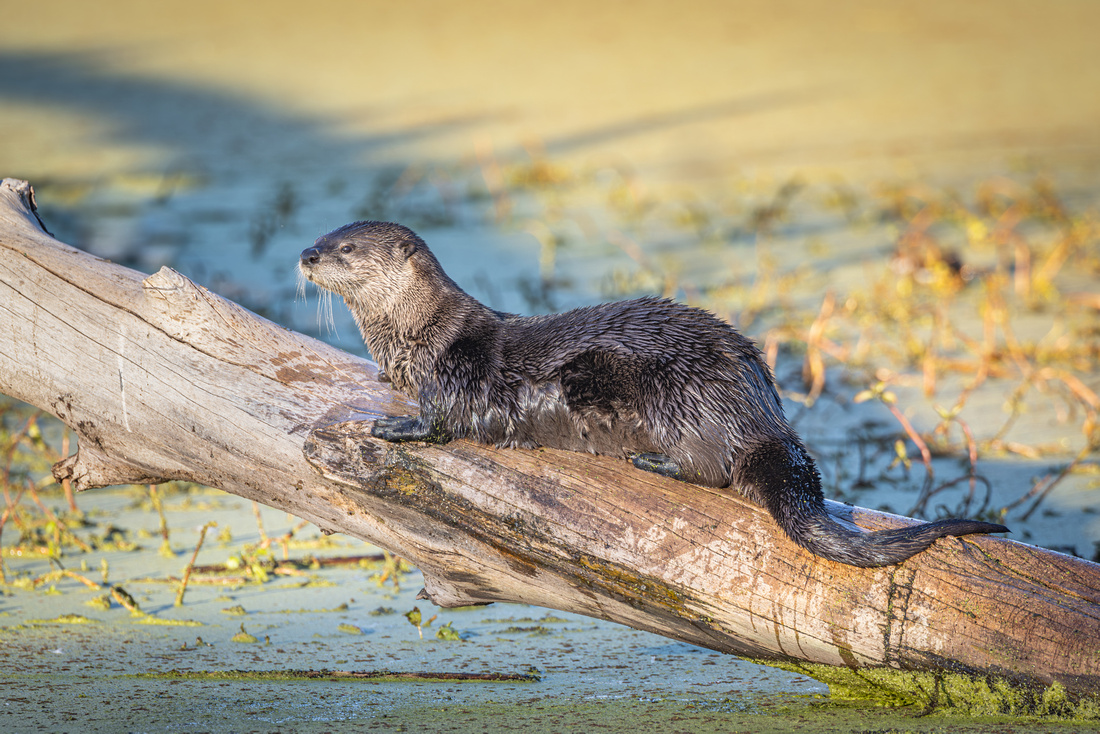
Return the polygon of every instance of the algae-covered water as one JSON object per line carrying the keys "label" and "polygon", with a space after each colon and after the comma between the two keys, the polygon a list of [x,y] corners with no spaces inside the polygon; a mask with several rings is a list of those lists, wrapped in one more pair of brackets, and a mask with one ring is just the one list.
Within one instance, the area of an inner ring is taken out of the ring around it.
{"label": "algae-covered water", "polygon": [[[343,305],[296,298],[295,262],[316,236],[356,218],[392,219],[416,228],[459,284],[494,308],[532,314],[636,294],[663,294],[712,309],[756,338],[776,367],[790,416],[818,460],[829,497],[929,518],[959,513],[1007,522],[1016,538],[1093,559],[1100,536],[1097,471],[1100,115],[1100,49],[1094,41],[1100,6],[1086,2],[887,5],[863,2],[558,3],[294,3],[135,2],[6,4],[0,31],[0,175],[31,180],[47,227],[61,240],[148,273],[164,264],[280,323],[365,353]],[[109,488],[69,499],[46,476],[65,439],[57,423],[4,404],[5,520],[0,523],[0,731],[628,731],[1076,731],[1088,723],[964,718],[906,708],[838,705],[820,682],[584,617],[513,605],[442,611],[415,599],[420,575],[374,548],[213,490],[186,486]],[[182,604],[173,603],[203,526],[210,523]],[[426,675],[348,677],[345,672]]]}
{"label": "algae-covered water", "polygon": [[[273,510],[260,510],[263,536],[250,503],[212,490],[182,487],[163,496],[171,553],[157,550],[163,542],[157,514],[144,506],[149,495],[136,489],[105,490],[79,500],[88,508],[80,534],[98,548],[63,566],[75,573],[32,591],[27,581],[60,565],[43,558],[5,558],[13,583],[0,600],[0,637],[4,652],[0,717],[6,731],[295,730],[324,731],[352,726],[385,730],[407,726],[444,731],[470,727],[527,728],[547,713],[544,723],[608,719],[609,710],[652,708],[704,718],[726,710],[766,716],[777,707],[803,706],[828,692],[820,683],[616,625],[520,605],[497,605],[459,610],[437,610],[414,597],[422,585],[417,571],[387,564],[376,548],[338,536],[325,538],[312,528],[296,528],[297,521]],[[219,524],[196,559],[196,569],[181,606],[172,603],[202,522],[216,516]],[[340,678],[330,671],[422,674],[426,680]],[[247,571],[253,562],[271,570],[266,583]],[[110,596],[111,588],[123,589],[137,613]],[[293,671],[328,671],[332,674],[306,680]],[[272,558],[259,549],[265,538],[274,538]],[[303,563],[275,569],[284,554]],[[432,680],[454,675],[505,680]],[[257,671],[257,678],[241,679],[231,674],[239,670]],[[415,608],[421,613],[419,630],[408,618]]]}
{"label": "algae-covered water", "polygon": [[[830,703],[824,683],[604,622],[528,606],[503,604],[442,611],[414,598],[421,585],[419,573],[382,558],[377,548],[339,536],[326,537],[273,509],[255,513],[250,503],[217,491],[180,485],[160,489],[170,539],[165,551],[158,513],[148,510],[148,489],[108,489],[78,498],[86,511],[79,535],[96,548],[85,554],[65,552],[60,561],[4,553],[10,583],[0,597],[0,639],[4,663],[0,678],[0,726],[10,732],[217,731],[625,731],[637,728],[654,731],[1077,731],[1091,724],[950,715],[920,716],[920,710]],[[201,524],[209,517],[219,518],[203,545],[181,606],[173,605],[182,571],[191,559]],[[32,587],[32,580],[61,566],[73,574]],[[249,575],[250,564],[268,572]],[[409,619],[419,610],[419,630]]]}

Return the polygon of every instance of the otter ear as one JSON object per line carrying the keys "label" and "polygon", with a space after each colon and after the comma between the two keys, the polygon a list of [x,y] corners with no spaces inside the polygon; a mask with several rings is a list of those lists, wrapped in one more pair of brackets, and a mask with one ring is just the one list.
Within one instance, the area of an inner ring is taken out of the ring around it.
{"label": "otter ear", "polygon": [[406,260],[417,250],[417,243],[411,240],[403,239],[398,243],[398,249],[403,255]]}

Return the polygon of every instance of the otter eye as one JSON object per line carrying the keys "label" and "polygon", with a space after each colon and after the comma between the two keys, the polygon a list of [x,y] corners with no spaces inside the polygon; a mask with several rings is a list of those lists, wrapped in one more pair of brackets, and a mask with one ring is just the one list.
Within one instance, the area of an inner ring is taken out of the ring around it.
{"label": "otter eye", "polygon": [[354,246],[350,244],[346,244],[341,247],[341,252],[345,254],[351,253],[354,250]]}

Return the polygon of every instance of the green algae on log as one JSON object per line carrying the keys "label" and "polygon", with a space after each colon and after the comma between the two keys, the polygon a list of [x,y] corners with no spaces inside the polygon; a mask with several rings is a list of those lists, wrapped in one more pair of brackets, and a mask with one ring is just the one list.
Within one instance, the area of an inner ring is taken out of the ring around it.
{"label": "green algae on log", "polygon": [[[55,477],[81,490],[107,485],[182,480],[213,486],[397,552],[423,570],[425,598],[446,607],[509,601],[577,612],[752,659],[867,670],[965,671],[969,675],[998,677],[1028,693],[1059,682],[1073,698],[1100,692],[1100,565],[992,537],[946,538],[899,566],[874,569],[847,567],[813,556],[786,539],[766,512],[731,492],[694,486],[633,469],[628,462],[568,452],[501,449],[459,441],[442,446],[392,445],[369,436],[370,422],[378,416],[415,413],[416,404],[379,382],[376,365],[262,319],[166,268],[150,277],[76,250],[46,235],[35,215],[30,185],[9,179],[0,184],[0,274],[19,288],[0,288],[0,309],[10,313],[10,329],[0,329],[0,383],[7,394],[54,414],[78,433],[78,452],[54,466]],[[870,529],[907,525],[912,520],[832,503],[828,507],[840,520]],[[82,354],[81,370],[71,370],[72,354]]]}
{"label": "green algae on log", "polygon": [[1006,678],[992,675],[974,675],[941,671],[907,671],[884,668],[866,668],[853,670],[842,666],[785,663],[757,660],[756,662],[812,677],[829,685],[831,698],[843,701],[874,702],[891,706],[918,706],[928,711],[976,716],[1035,716],[1049,718],[1100,721],[1100,694],[1074,696],[1058,681],[1046,687],[1016,686]]}

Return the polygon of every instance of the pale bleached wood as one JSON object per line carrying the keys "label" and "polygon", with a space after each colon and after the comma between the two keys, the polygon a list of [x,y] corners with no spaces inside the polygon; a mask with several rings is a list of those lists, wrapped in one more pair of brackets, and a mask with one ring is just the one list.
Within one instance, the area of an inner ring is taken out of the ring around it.
{"label": "pale bleached wood", "polygon": [[[788,541],[765,512],[729,492],[696,487],[635,470],[625,462],[566,452],[506,450],[460,442],[440,447],[386,444],[369,437],[367,422],[379,415],[415,411],[415,405],[376,380],[376,366],[258,317],[166,268],[149,277],[70,248],[45,234],[32,211],[29,185],[8,178],[0,187],[0,391],[55,414],[78,433],[79,451],[54,469],[81,489],[120,483],[182,479],[210,485],[281,509],[401,554],[423,570],[427,597],[444,606],[495,601],[517,601],[586,614],[727,652],[760,659],[999,675],[1030,688],[1058,681],[1076,695],[1100,691],[1100,566],[1039,549],[990,537],[947,538],[896,568],[859,569],[816,558]],[[831,510],[866,528],[897,526],[910,520],[832,503]]]}

